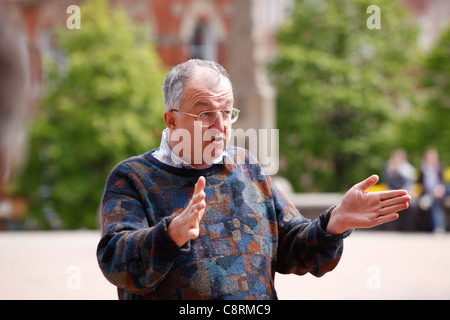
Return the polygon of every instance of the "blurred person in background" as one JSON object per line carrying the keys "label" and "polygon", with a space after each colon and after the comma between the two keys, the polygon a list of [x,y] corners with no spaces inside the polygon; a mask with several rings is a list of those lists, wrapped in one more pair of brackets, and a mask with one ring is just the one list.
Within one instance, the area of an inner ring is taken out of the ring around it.
{"label": "blurred person in background", "polygon": [[425,201],[429,203],[428,205],[430,214],[432,231],[438,233],[445,232],[446,226],[445,218],[443,209],[441,205],[441,201],[445,194],[445,185],[443,181],[443,171],[439,159],[439,155],[436,149],[430,148],[425,151],[423,156],[423,160],[421,165],[419,183],[421,183],[423,189],[421,199],[421,201]]}
{"label": "blurred person in background", "polygon": [[[383,171],[383,180],[391,190],[400,189],[408,190],[412,194],[412,188],[417,180],[415,167],[407,160],[407,153],[402,149],[396,149],[391,154],[390,158],[387,162]],[[412,199],[409,208],[405,209],[405,214],[403,214],[401,218],[386,224],[386,230],[406,230],[411,231],[415,230],[417,210],[414,199]]]}
{"label": "blurred person in background", "polygon": [[15,146],[16,136],[19,122],[22,120],[26,105],[26,94],[28,82],[28,58],[25,38],[14,28],[5,12],[0,7],[0,199],[4,191],[4,186],[10,177],[12,165],[12,158]]}
{"label": "blurred person in background", "polygon": [[414,167],[409,163],[407,159],[407,155],[405,151],[401,149],[396,149],[398,150],[393,151],[389,160],[386,165],[384,172],[384,179],[390,189],[408,189],[414,184],[416,180],[416,176]]}

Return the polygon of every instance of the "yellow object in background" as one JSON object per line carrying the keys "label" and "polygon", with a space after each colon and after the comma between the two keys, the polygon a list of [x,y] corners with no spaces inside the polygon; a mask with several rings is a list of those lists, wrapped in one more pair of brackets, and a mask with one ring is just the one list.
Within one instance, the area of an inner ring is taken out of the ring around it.
{"label": "yellow object in background", "polygon": [[372,186],[365,190],[367,192],[376,192],[389,190],[389,188],[387,184],[383,183],[380,183],[373,186]]}
{"label": "yellow object in background", "polygon": [[450,166],[444,169],[443,175],[443,179],[445,183],[450,183]]}

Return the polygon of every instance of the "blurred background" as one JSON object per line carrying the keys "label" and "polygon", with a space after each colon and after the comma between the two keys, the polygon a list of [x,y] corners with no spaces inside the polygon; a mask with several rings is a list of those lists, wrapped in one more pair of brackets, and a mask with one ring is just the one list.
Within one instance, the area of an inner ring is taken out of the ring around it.
{"label": "blurred background", "polygon": [[370,1],[277,0],[0,0],[0,124],[1,130],[0,185],[0,229],[8,236],[8,231],[87,230],[98,231],[100,224],[98,210],[107,175],[119,161],[158,147],[164,126],[163,115],[162,85],[165,76],[172,66],[191,58],[216,60],[229,71],[241,116],[234,127],[246,129],[279,129],[279,170],[274,179],[306,216],[313,218],[333,203],[350,187],[373,173],[380,175],[380,182],[372,189],[407,188],[414,197],[409,210],[396,221],[370,232],[385,231],[445,234],[450,224],[450,2],[446,0],[379,0],[375,8]]}

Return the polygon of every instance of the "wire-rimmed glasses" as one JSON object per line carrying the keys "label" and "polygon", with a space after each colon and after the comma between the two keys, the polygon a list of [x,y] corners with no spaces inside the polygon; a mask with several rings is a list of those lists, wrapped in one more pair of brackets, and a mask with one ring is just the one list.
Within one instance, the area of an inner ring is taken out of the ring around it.
{"label": "wire-rimmed glasses", "polygon": [[171,109],[170,111],[182,113],[191,116],[196,117],[199,122],[201,127],[208,127],[214,124],[220,113],[224,122],[233,123],[237,121],[239,114],[240,110],[233,108],[226,108],[221,110],[207,111],[200,112],[199,114],[193,114],[185,112],[175,109]]}

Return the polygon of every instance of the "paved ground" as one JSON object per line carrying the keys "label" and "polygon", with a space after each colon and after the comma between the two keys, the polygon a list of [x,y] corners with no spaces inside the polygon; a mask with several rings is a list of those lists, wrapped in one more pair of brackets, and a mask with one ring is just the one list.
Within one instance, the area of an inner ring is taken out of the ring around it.
{"label": "paved ground", "polygon": [[[277,275],[276,282],[277,291],[280,299],[450,299],[450,234],[438,235],[423,233],[397,233],[357,230],[352,236],[345,240],[344,256],[335,270],[321,278],[311,276]],[[0,299],[117,299],[115,288],[104,279],[98,268],[95,256],[96,245],[99,238],[99,231],[77,231],[73,232],[0,232]]]}

